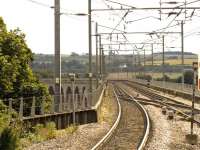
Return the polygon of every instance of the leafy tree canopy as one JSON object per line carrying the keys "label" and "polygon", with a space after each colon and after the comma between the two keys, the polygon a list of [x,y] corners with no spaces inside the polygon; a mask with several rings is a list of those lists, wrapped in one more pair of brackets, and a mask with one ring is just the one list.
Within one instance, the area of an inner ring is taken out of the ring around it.
{"label": "leafy tree canopy", "polygon": [[39,96],[48,95],[47,87],[39,82],[39,81],[33,73],[31,67],[30,69],[30,64],[33,60],[33,54],[29,48],[28,47],[25,40],[25,34],[24,34],[18,29],[7,31],[6,26],[2,18],[0,16],[0,99],[6,98],[13,97],[13,98],[23,96],[32,96],[34,95]]}

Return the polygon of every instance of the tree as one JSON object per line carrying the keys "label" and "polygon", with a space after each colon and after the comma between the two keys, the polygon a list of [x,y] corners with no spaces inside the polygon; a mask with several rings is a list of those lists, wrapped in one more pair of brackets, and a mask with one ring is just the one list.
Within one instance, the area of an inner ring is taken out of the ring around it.
{"label": "tree", "polygon": [[80,55],[74,52],[72,52],[70,56],[73,56],[71,57],[75,56],[79,56]]}
{"label": "tree", "polygon": [[24,34],[18,29],[7,31],[5,23],[4,23],[2,18],[0,18],[0,73],[0,99],[9,98],[29,97],[34,96],[47,96],[49,101],[49,95],[47,87],[44,84],[40,83],[36,76],[34,75],[30,66],[30,65],[33,60],[33,54],[29,48],[28,47],[25,40],[25,34]]}
{"label": "tree", "polygon": [[[193,71],[188,71],[184,72],[184,83],[189,84],[193,84],[193,77],[194,79]],[[181,83],[182,81],[182,76],[178,77],[176,82]]]}

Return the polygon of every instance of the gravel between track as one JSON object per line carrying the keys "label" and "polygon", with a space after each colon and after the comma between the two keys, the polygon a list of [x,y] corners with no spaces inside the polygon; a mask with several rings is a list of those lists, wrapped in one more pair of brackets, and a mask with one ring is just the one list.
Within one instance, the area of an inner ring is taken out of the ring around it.
{"label": "gravel between track", "polygon": [[[161,113],[161,108],[149,105],[144,106],[147,110],[150,116],[152,123],[152,130],[150,136],[151,136],[145,148],[147,150],[200,150],[200,140],[198,140],[198,144],[196,145],[191,145],[187,143],[184,136],[190,133],[190,122],[183,121],[180,116],[175,115],[175,119],[173,120],[168,120],[166,116]],[[120,85],[127,89],[129,93],[130,93],[134,96],[138,93],[133,90],[133,89],[123,84]],[[194,133],[197,134],[199,139],[200,139],[200,127],[198,127],[195,123],[194,128]]]}
{"label": "gravel between track", "polygon": [[109,85],[109,90],[108,95],[103,98],[103,102],[102,104],[100,118],[100,122],[98,123],[87,124],[85,125],[80,125],[77,130],[72,134],[64,134],[60,137],[51,140],[36,144],[34,144],[26,149],[27,150],[85,150],[90,149],[108,132],[115,120],[116,120],[118,111],[117,107],[117,103],[112,92],[111,93],[112,89]]}
{"label": "gravel between track", "polygon": [[[176,115],[174,120],[168,120],[166,116],[161,113],[161,109],[153,106],[147,105],[149,106],[145,106],[148,111],[152,121],[152,135],[146,147],[144,148],[147,150],[199,150],[200,148],[200,142],[198,142],[198,145],[193,145],[187,144],[186,140],[185,139],[185,135],[190,133],[190,123],[188,122],[182,121],[180,117]],[[200,128],[198,128],[195,124],[194,132],[199,135],[200,135]]]}
{"label": "gravel between track", "polygon": [[126,150],[137,149],[137,147],[143,135],[144,127],[144,120],[142,115],[140,111],[135,105],[136,104],[132,103],[122,100],[120,100],[121,105],[122,109],[122,117],[116,130],[114,134],[108,142],[103,148],[103,150]]}

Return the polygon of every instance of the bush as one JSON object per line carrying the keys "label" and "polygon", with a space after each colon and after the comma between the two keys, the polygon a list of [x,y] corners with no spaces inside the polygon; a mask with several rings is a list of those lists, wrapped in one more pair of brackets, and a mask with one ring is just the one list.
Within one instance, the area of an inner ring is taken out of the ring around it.
{"label": "bush", "polygon": [[54,122],[51,122],[46,124],[46,128],[48,129],[47,138],[48,139],[52,139],[56,137],[56,131],[55,133],[56,129],[56,126]]}
{"label": "bush", "polygon": [[151,75],[144,75],[146,74],[142,75],[136,76],[136,78],[141,79],[148,80],[148,81],[152,80],[152,79]]}
{"label": "bush", "polygon": [[[193,77],[194,79],[193,71],[188,71],[184,72],[184,83],[189,84],[193,84]],[[177,83],[181,83],[182,81],[182,76],[181,76],[177,78],[176,81]]]}
{"label": "bush", "polygon": [[54,122],[50,122],[48,123],[44,126],[43,124],[38,124],[33,128],[34,130],[33,134],[29,134],[29,139],[34,142],[40,142],[46,140],[52,139],[56,137],[56,126]]}
{"label": "bush", "polygon": [[68,134],[71,134],[75,132],[78,128],[78,126],[73,125],[69,126],[69,127],[65,129]]}
{"label": "bush", "polygon": [[169,76],[165,74],[164,77],[158,78],[155,80],[162,81],[164,80],[165,81],[171,81],[170,77]]}
{"label": "bush", "polygon": [[0,134],[4,129],[4,128],[8,126],[9,125],[10,115],[8,113],[8,107],[4,105],[2,101],[0,99]]}
{"label": "bush", "polygon": [[12,150],[17,149],[19,140],[19,137],[21,133],[21,122],[18,118],[18,117],[17,113],[13,111],[11,112],[8,111],[8,107],[0,100],[0,150]]}
{"label": "bush", "polygon": [[4,129],[1,134],[0,139],[0,149],[3,150],[14,150],[18,148],[19,137],[17,135],[12,128],[8,128],[8,127]]}

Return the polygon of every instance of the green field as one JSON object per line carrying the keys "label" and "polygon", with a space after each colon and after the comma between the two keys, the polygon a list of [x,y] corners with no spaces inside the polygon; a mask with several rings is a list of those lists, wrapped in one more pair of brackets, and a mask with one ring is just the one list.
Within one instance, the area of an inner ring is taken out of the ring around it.
{"label": "green field", "polygon": [[[127,73],[110,73],[108,77],[111,79],[114,78],[127,78],[127,77],[129,78],[136,77],[134,76],[139,74],[134,72],[129,72]],[[180,72],[175,72],[173,73],[166,73],[164,74],[170,77],[170,79],[176,79],[182,75]],[[161,73],[152,73],[148,72],[147,71],[146,76],[147,74],[152,76],[154,79],[161,78],[162,78],[163,74]]]}

